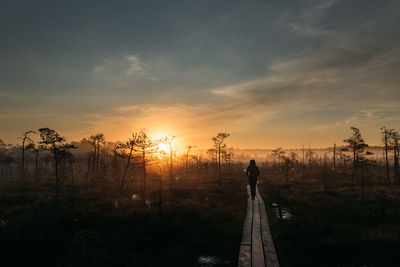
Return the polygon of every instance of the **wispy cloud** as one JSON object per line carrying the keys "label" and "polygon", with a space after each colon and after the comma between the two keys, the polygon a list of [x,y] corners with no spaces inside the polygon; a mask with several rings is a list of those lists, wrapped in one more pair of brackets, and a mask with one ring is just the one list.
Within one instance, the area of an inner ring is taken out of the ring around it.
{"label": "wispy cloud", "polygon": [[146,68],[138,54],[129,54],[118,58],[106,58],[101,60],[101,64],[97,65],[92,68],[92,73],[96,75],[100,75],[104,77],[103,78],[107,77],[111,80],[116,81],[121,84],[127,83],[131,80],[144,80],[157,81],[160,79],[156,76],[148,69],[151,65],[148,61]]}
{"label": "wispy cloud", "polygon": [[[322,141],[331,131],[340,136],[340,129],[356,124],[370,129],[384,123],[394,128],[399,123],[400,103],[400,54],[399,1],[364,1],[361,12],[359,3],[342,0],[309,0],[286,3],[282,1],[245,3],[233,2],[228,7],[210,12],[208,8],[195,10],[203,16],[192,15],[193,5],[188,3],[179,7],[184,16],[175,21],[175,5],[168,5],[167,10],[157,10],[157,16],[143,16],[151,19],[143,27],[135,20],[141,16],[129,16],[103,21],[99,16],[99,26],[88,26],[92,32],[72,30],[70,34],[54,35],[50,32],[43,32],[43,36],[50,36],[55,39],[56,54],[43,52],[47,46],[43,43],[34,44],[27,38],[23,38],[32,48],[28,54],[37,55],[29,59],[28,67],[21,51],[14,48],[14,41],[4,42],[6,58],[0,64],[4,74],[0,86],[0,120],[2,128],[23,129],[32,114],[50,114],[46,120],[39,118],[34,123],[48,122],[63,128],[66,120],[83,128],[69,131],[87,134],[95,130],[103,130],[111,135],[118,129],[123,131],[169,123],[191,135],[204,135],[222,128],[249,136],[258,131],[260,138],[268,137],[293,139],[294,134],[306,133],[303,138],[318,135]],[[110,39],[102,29],[116,29],[113,42],[103,42]],[[147,9],[135,4],[131,11],[146,15]],[[91,10],[82,10],[82,16],[76,21],[86,21],[84,15]],[[112,18],[120,13],[101,10]],[[30,66],[38,66],[41,72],[34,72]],[[16,19],[9,17],[10,26]],[[158,27],[162,21],[165,27]],[[19,114],[15,118],[9,114]],[[126,37],[125,32],[133,33]]]}
{"label": "wispy cloud", "polygon": [[129,63],[129,66],[126,72],[126,76],[131,76],[136,73],[141,73],[144,71],[141,65],[139,57],[136,55],[127,55],[126,58]]}

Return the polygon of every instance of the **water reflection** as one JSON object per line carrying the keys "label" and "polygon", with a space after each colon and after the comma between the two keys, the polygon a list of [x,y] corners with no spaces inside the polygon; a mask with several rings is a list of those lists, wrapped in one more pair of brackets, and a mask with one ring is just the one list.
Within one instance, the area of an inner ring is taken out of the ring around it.
{"label": "water reflection", "polygon": [[197,258],[197,263],[201,266],[213,266],[217,265],[218,261],[216,257],[212,256],[201,256]]}
{"label": "water reflection", "polygon": [[140,200],[141,199],[139,194],[135,193],[136,194],[132,194],[131,197],[132,200]]}
{"label": "water reflection", "polygon": [[273,210],[274,210],[277,217],[278,218],[282,220],[287,221],[291,220],[293,216],[290,213],[287,208],[282,207],[282,205],[275,203],[273,203],[272,206]]}

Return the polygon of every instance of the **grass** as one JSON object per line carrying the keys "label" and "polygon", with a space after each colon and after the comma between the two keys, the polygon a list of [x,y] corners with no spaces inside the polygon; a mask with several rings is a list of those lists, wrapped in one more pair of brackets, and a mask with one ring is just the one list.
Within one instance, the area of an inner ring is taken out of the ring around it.
{"label": "grass", "polygon": [[273,209],[268,209],[273,236],[281,266],[400,266],[400,187],[393,185],[389,187],[381,183],[385,179],[372,170],[368,175],[369,182],[361,196],[361,189],[356,180],[352,181],[351,176],[330,171],[327,186],[322,185],[319,172],[310,172],[302,179],[299,173],[292,176],[292,180],[286,185],[278,172],[272,169],[264,169],[266,174],[262,179],[261,190],[268,207],[274,202],[279,202],[291,212],[293,216],[291,221],[282,221],[276,218]]}
{"label": "grass", "polygon": [[218,186],[215,178],[206,178],[199,181],[190,177],[181,179],[174,189],[173,202],[167,188],[163,189],[163,208],[160,218],[157,179],[149,180],[149,197],[152,206],[143,206],[142,201],[133,201],[128,194],[124,196],[112,194],[104,197],[101,192],[94,192],[88,196],[80,192],[72,202],[68,188],[63,189],[65,194],[56,206],[47,190],[33,186],[23,194],[18,188],[7,188],[0,196],[0,217],[6,224],[0,225],[0,246],[1,266],[196,266],[198,256],[215,256],[220,266],[236,266],[246,203],[245,182],[226,176],[222,186]]}
{"label": "grass", "polygon": [[[179,176],[171,193],[168,186],[168,179],[164,179],[162,194],[162,213],[159,212],[159,180],[155,177],[149,178],[147,195],[151,205],[144,206],[142,200],[133,200],[130,195],[141,191],[141,179],[127,181],[128,187],[124,193],[103,192],[104,185],[86,195],[83,185],[73,190],[67,184],[63,188],[61,198],[57,206],[52,199],[52,186],[44,179],[40,185],[31,183],[22,191],[15,180],[12,184],[1,184],[0,189],[0,248],[1,266],[198,266],[197,258],[201,256],[215,256],[220,266],[237,266],[237,261],[246,206],[246,178],[238,165],[230,174],[225,174],[219,187],[212,170]],[[374,166],[367,170],[365,177],[365,187],[361,188],[359,178],[353,177],[346,171],[337,171],[318,166],[292,171],[287,186],[281,172],[272,166],[259,167],[261,174],[259,187],[267,207],[272,232],[281,266],[400,266],[400,187],[396,185],[386,186],[382,170]],[[279,203],[293,215],[291,221],[283,221],[277,218],[271,203]]]}

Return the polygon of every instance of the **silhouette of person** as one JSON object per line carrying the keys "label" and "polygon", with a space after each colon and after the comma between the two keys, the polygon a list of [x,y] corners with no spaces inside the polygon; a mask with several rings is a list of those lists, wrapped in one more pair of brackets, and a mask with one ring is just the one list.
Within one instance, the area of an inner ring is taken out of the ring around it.
{"label": "silhouette of person", "polygon": [[248,178],[249,184],[250,186],[252,199],[254,199],[256,194],[256,189],[257,179],[259,175],[259,171],[254,159],[253,158],[250,162],[249,166],[247,167],[246,174]]}

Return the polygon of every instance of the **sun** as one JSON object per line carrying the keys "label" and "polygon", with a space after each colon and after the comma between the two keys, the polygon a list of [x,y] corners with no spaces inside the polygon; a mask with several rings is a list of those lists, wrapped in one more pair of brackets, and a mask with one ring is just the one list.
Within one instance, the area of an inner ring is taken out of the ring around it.
{"label": "sun", "polygon": [[160,143],[158,146],[159,151],[162,152],[169,154],[170,152],[170,148],[169,144],[164,143]]}
{"label": "sun", "polygon": [[180,149],[180,145],[182,141],[180,137],[177,136],[179,135],[173,134],[175,135],[170,134],[171,132],[176,133],[176,131],[166,127],[160,128],[162,127],[158,127],[154,130],[150,131],[150,136],[156,140],[163,140],[163,142],[159,143],[157,146],[159,156],[164,156],[167,154],[172,154],[176,155]]}

